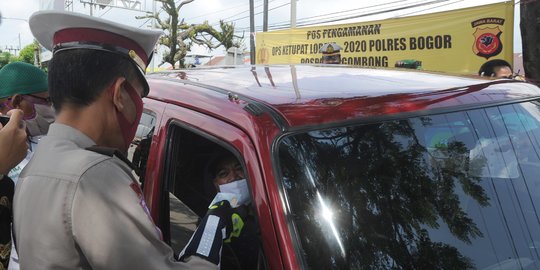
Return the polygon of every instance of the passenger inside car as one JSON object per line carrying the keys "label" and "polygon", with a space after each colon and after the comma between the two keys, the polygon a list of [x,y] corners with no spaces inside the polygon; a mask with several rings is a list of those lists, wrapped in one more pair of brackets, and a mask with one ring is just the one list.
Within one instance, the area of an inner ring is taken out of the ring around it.
{"label": "passenger inside car", "polygon": [[[232,221],[242,224],[240,231],[234,232],[232,237],[225,241],[224,250],[221,269],[257,269],[257,264],[260,242],[257,222],[250,203],[250,196],[243,168],[238,159],[229,152],[224,152],[217,155],[209,165],[209,170],[211,177],[211,181],[207,181],[205,186],[210,189],[205,194],[210,195],[224,192],[239,195],[239,197],[235,197],[231,202],[238,217]],[[246,200],[239,198],[248,198]],[[234,201],[238,198],[238,202]],[[234,206],[238,203],[237,207]]]}
{"label": "passenger inside car", "polygon": [[[214,141],[184,128],[174,125],[170,133],[164,179],[169,194],[167,203],[162,204],[162,212],[169,216],[159,222],[164,238],[173,248],[177,253],[181,250],[198,224],[200,218],[204,216],[218,191],[224,192],[243,193],[251,200],[251,195],[247,186],[247,175],[244,170],[243,163],[240,154],[234,154],[229,149]],[[242,229],[224,243],[222,254],[221,269],[264,269],[264,258],[261,246],[259,226],[253,206],[249,203],[235,208],[235,214],[241,218],[236,221],[243,223]],[[242,187],[243,191],[237,188]]]}

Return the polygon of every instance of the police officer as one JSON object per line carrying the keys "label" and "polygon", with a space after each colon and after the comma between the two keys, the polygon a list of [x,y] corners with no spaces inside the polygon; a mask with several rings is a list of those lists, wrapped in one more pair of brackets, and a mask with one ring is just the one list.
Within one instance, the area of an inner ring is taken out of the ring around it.
{"label": "police officer", "polygon": [[480,68],[478,74],[480,76],[492,77],[497,78],[512,78],[513,74],[513,71],[511,65],[506,61],[502,59],[494,59],[484,63]]}
{"label": "police officer", "polygon": [[36,39],[46,48],[54,52],[49,65],[49,92],[57,114],[57,121],[50,126],[48,135],[42,140],[32,159],[19,176],[14,199],[14,239],[22,269],[191,269],[196,268],[215,269],[219,263],[222,240],[228,238],[233,228],[230,216],[230,206],[226,201],[217,203],[203,219],[178,261],[170,247],[161,240],[161,232],[154,224],[145,203],[140,187],[132,175],[132,170],[123,155],[134,137],[143,110],[142,99],[150,91],[144,74],[160,32],[139,29],[80,14],[58,11],[38,11],[29,18],[29,25]]}
{"label": "police officer", "polygon": [[321,63],[326,64],[339,64],[341,63],[341,59],[340,50],[342,49],[339,45],[334,42],[329,42],[331,43],[325,43],[320,49],[321,54],[322,52],[322,56]]}

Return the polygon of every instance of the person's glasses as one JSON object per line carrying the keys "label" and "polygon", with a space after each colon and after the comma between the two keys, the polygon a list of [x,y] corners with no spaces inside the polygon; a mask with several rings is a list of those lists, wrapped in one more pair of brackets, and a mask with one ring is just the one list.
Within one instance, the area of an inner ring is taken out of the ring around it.
{"label": "person's glasses", "polygon": [[30,101],[36,104],[51,105],[52,103],[50,97],[45,98],[30,94],[26,94],[25,97],[29,97],[29,101]]}

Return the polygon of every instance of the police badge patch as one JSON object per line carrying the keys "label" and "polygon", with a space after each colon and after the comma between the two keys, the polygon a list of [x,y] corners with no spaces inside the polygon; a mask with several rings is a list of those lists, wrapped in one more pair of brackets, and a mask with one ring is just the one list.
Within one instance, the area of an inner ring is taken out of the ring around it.
{"label": "police badge patch", "polygon": [[[134,191],[137,196],[140,205],[152,224],[154,224],[154,222],[151,216],[151,214],[144,199],[144,196],[142,191],[139,185],[138,184],[134,182],[130,184],[131,189]],[[161,231],[158,227],[154,225],[157,235],[162,241],[163,239],[163,235]]]}
{"label": "police badge patch", "polygon": [[477,55],[484,58],[488,59],[499,54],[502,50],[503,46],[502,42],[500,38],[502,32],[499,26],[491,27],[485,27],[483,28],[477,27],[482,25],[491,24],[504,25],[504,19],[500,18],[482,18],[471,23],[472,27],[476,29],[473,34],[474,38],[474,43],[472,47],[473,52]]}

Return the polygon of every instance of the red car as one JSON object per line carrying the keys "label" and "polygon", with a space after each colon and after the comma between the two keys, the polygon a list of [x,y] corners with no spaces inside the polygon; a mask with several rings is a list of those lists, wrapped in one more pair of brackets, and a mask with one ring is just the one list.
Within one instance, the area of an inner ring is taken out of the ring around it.
{"label": "red car", "polygon": [[138,168],[148,206],[155,222],[163,230],[164,240],[179,252],[188,240],[200,217],[207,208],[208,164],[219,151],[229,151],[240,160],[250,188],[253,210],[258,226],[259,269],[540,269],[540,89],[532,84],[511,80],[489,80],[472,77],[457,77],[407,70],[384,70],[341,67],[291,66],[258,66],[166,72],[148,76],[151,92],[144,101],[145,109],[138,133],[138,140],[133,159]]}

